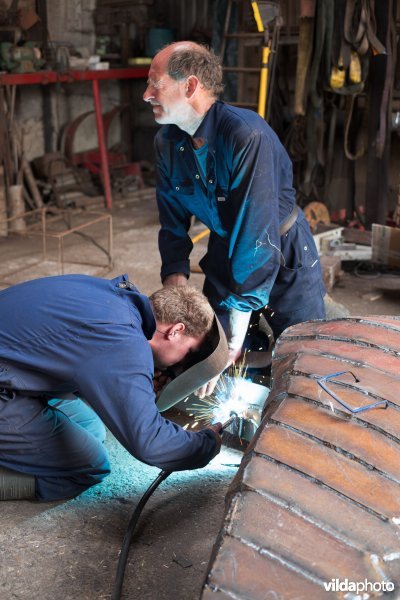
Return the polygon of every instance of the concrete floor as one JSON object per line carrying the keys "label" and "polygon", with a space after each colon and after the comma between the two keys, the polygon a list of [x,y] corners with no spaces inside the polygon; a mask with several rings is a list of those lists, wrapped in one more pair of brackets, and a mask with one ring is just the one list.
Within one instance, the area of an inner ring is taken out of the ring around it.
{"label": "concrete floor", "polygon": [[[60,597],[66,600],[94,600],[110,598],[123,536],[133,510],[143,493],[158,474],[157,469],[143,465],[134,459],[109,435],[107,442],[111,457],[112,473],[103,483],[73,500],[61,503],[41,504],[26,502],[3,502],[0,511],[0,600],[29,599],[51,600]],[[146,506],[135,541],[132,546],[126,572],[123,598],[157,600],[167,599],[186,600],[198,598],[203,584],[212,547],[220,527],[224,508],[224,497],[242,456],[240,450],[225,449],[203,470],[173,474],[159,488]],[[150,293],[159,287],[160,262],[157,250],[158,219],[154,200],[120,202],[113,212],[115,257],[115,265],[107,278],[126,272],[144,293]],[[379,289],[379,279],[356,278],[351,272],[346,272],[340,284],[333,289],[332,298],[344,307],[331,306],[332,316],[342,316],[344,310],[353,315],[382,314],[400,314],[399,291],[386,292]],[[1,241],[2,268],[20,266],[40,248],[38,239],[10,240]],[[85,240],[77,237],[67,250],[75,260],[88,252]],[[54,265],[49,263],[23,272],[23,278],[54,274]],[[204,253],[205,241],[195,246],[194,262]],[[192,283],[201,288],[202,275],[193,273]],[[196,233],[202,229],[202,225],[195,225]],[[65,270],[78,271],[73,265]],[[78,272],[92,272],[81,267]]]}

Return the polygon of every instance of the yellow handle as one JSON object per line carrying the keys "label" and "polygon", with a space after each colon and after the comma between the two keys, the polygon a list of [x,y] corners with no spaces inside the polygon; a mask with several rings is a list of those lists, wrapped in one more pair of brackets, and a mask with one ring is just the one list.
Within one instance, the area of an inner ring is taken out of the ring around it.
{"label": "yellow handle", "polygon": [[264,32],[264,26],[261,17],[258,5],[256,1],[252,1],[251,3],[252,5],[254,16],[257,26],[258,31],[260,32]]}
{"label": "yellow handle", "polygon": [[270,52],[270,48],[266,46],[262,50],[262,65],[260,75],[259,97],[258,102],[258,114],[263,118],[265,118],[266,104],[268,84],[268,63]]}
{"label": "yellow handle", "polygon": [[192,243],[194,244],[196,243],[205,237],[209,235],[210,231],[208,228],[207,228],[192,238]]}

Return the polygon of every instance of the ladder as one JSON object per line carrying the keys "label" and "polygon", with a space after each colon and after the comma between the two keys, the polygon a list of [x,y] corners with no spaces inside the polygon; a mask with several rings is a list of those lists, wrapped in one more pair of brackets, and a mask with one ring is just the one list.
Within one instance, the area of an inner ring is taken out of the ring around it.
{"label": "ladder", "polygon": [[[228,100],[230,104],[255,109],[267,122],[270,117],[271,94],[274,78],[276,63],[276,56],[280,29],[282,22],[279,2],[249,0],[228,0],[226,9],[221,47],[221,56],[227,81],[231,74],[236,74],[236,99]],[[237,64],[233,66],[229,65],[228,57],[230,40],[237,40]],[[234,5],[236,5],[238,20],[237,31],[231,33],[232,11]],[[247,66],[249,62],[253,65],[260,64],[260,66]]]}

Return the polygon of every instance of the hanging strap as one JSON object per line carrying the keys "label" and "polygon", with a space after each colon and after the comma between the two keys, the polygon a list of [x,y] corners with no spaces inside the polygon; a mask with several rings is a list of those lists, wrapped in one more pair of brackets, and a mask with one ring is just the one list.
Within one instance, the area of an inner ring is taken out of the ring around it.
{"label": "hanging strap", "polygon": [[396,33],[392,17],[392,0],[389,0],[388,5],[388,22],[386,38],[387,55],[386,66],[386,71],[384,85],[380,107],[379,127],[376,139],[376,154],[378,158],[382,158],[384,151],[387,133],[389,116],[390,116],[390,107],[392,90],[392,86],[394,74],[393,69],[393,48],[395,47],[396,39]]}
{"label": "hanging strap", "polygon": [[366,54],[370,46],[375,54],[386,54],[386,48],[376,36],[376,24],[374,12],[374,8],[375,4],[374,0],[347,0],[346,5],[344,28],[344,38],[357,52],[360,56]]}
{"label": "hanging strap", "polygon": [[362,157],[365,153],[368,145],[367,125],[366,121],[367,113],[365,110],[362,123],[356,135],[351,137],[355,137],[355,148],[354,152],[350,150],[349,140],[350,138],[350,130],[357,103],[358,94],[352,94],[347,96],[346,101],[344,132],[344,149],[346,157],[350,160],[354,161]]}
{"label": "hanging strap", "polygon": [[318,3],[316,12],[315,35],[315,40],[313,58],[310,76],[310,98],[314,107],[319,107],[322,103],[322,95],[317,88],[317,84],[319,77],[320,67],[325,37],[326,27],[326,13],[325,6],[326,0],[321,0]]}
{"label": "hanging strap", "polygon": [[294,108],[295,115],[304,116],[306,113],[306,108],[308,91],[309,69],[311,61],[312,51],[312,42],[314,30],[314,18],[300,17],[298,51],[297,58],[295,91]]}

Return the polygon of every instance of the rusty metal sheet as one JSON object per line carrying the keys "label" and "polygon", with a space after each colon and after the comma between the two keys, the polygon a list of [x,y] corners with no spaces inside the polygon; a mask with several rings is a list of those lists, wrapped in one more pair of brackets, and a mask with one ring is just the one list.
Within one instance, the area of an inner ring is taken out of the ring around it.
{"label": "rusty metal sheet", "polygon": [[367,464],[400,484],[400,458],[399,443],[381,432],[371,428],[361,427],[359,423],[344,420],[338,415],[321,407],[317,407],[301,400],[291,398],[290,400],[285,400],[274,413],[273,421],[295,429],[323,443],[328,447],[341,448],[342,452],[357,460],[362,460]]}
{"label": "rusty metal sheet", "polygon": [[[400,318],[383,316],[354,318],[304,323],[290,328],[278,339],[274,354],[272,369],[273,382],[269,403],[259,430],[250,445],[228,495],[226,518],[205,589],[220,590],[238,598],[259,598],[247,590],[239,595],[234,573],[228,582],[225,571],[229,565],[221,550],[236,540],[236,551],[230,545],[230,563],[252,572],[251,564],[242,567],[241,560],[251,560],[240,553],[243,546],[249,546],[261,554],[266,553],[274,564],[279,564],[283,581],[295,572],[298,577],[296,592],[289,598],[318,597],[315,593],[307,594],[303,585],[311,581],[321,589],[325,598],[335,596],[325,591],[324,584],[333,578],[375,582],[390,581],[399,592],[400,579]],[[359,381],[347,376],[329,382],[329,389],[352,409],[382,400],[387,401],[387,408],[379,407],[356,413],[350,411],[318,385],[317,379],[341,371],[351,371]],[[280,598],[282,585],[275,580],[269,589]],[[257,577],[268,583],[268,576],[257,571]]]}
{"label": "rusty metal sheet", "polygon": [[[381,429],[398,440],[400,439],[400,411],[395,408],[390,406],[386,409],[367,410],[356,415],[350,413],[343,408],[338,404],[326,393],[321,390],[315,385],[315,381],[307,377],[300,377],[291,378],[288,384],[288,394],[291,396],[299,396],[313,401],[324,406],[328,409],[333,411],[348,420],[356,421],[362,424],[369,424],[374,427]],[[344,390],[340,390],[340,396],[355,409],[360,403],[365,402],[365,398],[361,394],[357,397],[355,393],[349,394]]]}
{"label": "rusty metal sheet", "polygon": [[204,590],[202,596],[203,600],[232,600],[231,594],[225,593],[224,592],[220,590],[222,589],[213,590],[208,586]]}
{"label": "rusty metal sheet", "polygon": [[381,354],[379,363],[376,365],[376,349],[362,346],[358,346],[355,352],[355,347],[351,343],[328,339],[320,339],[313,337],[299,339],[298,335],[293,337],[284,337],[285,345],[279,344],[275,352],[275,360],[279,360],[280,356],[283,351],[287,354],[293,354],[301,351],[306,352],[311,355],[324,355],[339,360],[345,360],[349,362],[349,366],[355,364],[377,368],[381,371],[397,377],[399,373],[399,360],[398,353],[389,353]]}
{"label": "rusty metal sheet", "polygon": [[376,316],[366,319],[374,323],[390,325],[391,328],[395,329],[400,330],[400,316]]}
{"label": "rusty metal sheet", "polygon": [[295,511],[324,529],[330,531],[340,539],[363,551],[378,555],[387,555],[397,552],[400,545],[400,528],[396,528],[389,522],[368,511],[364,511],[362,520],[359,505],[349,502],[347,498],[338,494],[327,486],[317,485],[314,479],[262,456],[254,456],[244,467],[242,481],[245,488],[267,496]]}
{"label": "rusty metal sheet", "polygon": [[299,433],[274,425],[268,425],[261,433],[254,448],[255,452],[268,456],[310,476],[321,482],[384,518],[400,517],[400,501],[399,486],[376,471],[370,469],[364,465],[340,452],[340,446],[335,449],[326,446]]}
{"label": "rusty metal sheet", "polygon": [[[312,580],[327,581],[335,577],[342,579],[353,577],[357,580],[362,580],[375,577],[374,567],[372,561],[365,560],[364,553],[346,544],[335,536],[287,508],[276,503],[261,495],[250,492],[244,492],[235,502],[235,518],[231,523],[227,531],[229,535],[237,539],[244,540],[249,544],[280,558],[285,562],[289,561],[297,565],[298,569],[306,577]],[[301,544],[299,544],[299,531],[301,531]]]}
{"label": "rusty metal sheet", "polygon": [[257,600],[263,600],[277,598],[281,600],[326,600],[327,596],[325,590],[316,582],[306,579],[296,568],[288,569],[282,562],[250,545],[227,535],[223,540],[219,551],[217,563],[209,576],[208,581],[202,596],[203,600],[219,599],[219,592],[223,594],[222,598],[239,598]]}
{"label": "rusty metal sheet", "polygon": [[[388,434],[400,441],[400,411],[390,406],[386,409],[378,409],[364,412],[354,415],[343,409],[327,394],[317,387],[315,380],[305,377],[299,376],[291,379],[288,383],[288,394],[291,396],[297,396],[305,398],[320,404],[331,410],[333,409],[335,413],[340,414],[345,419],[359,422],[362,424],[369,424],[383,430]],[[341,390],[340,394],[342,398],[355,407],[363,400],[362,395],[359,395],[358,401],[355,394],[349,394]]]}
{"label": "rusty metal sheet", "polygon": [[354,383],[349,376],[341,378],[343,386],[348,386],[355,390],[359,389],[364,394],[370,394],[378,399],[383,398],[400,407],[400,372],[397,377],[390,376],[376,368],[350,364],[348,361],[339,359],[332,363],[332,359],[320,355],[316,356],[299,353],[293,364],[293,371],[297,374],[314,375],[316,372],[318,375],[332,373],[332,366],[337,371],[351,370],[357,376],[360,381],[359,383]]}
{"label": "rusty metal sheet", "polygon": [[[308,377],[316,383],[316,378],[333,372],[350,371],[360,380],[356,383],[350,374],[342,376],[330,384],[334,388],[340,386],[335,390],[339,395],[341,391],[353,392],[358,401],[358,394],[363,394],[365,398],[363,404],[368,404],[374,400],[386,400],[391,404],[400,407],[400,374],[396,376],[386,374],[372,367],[358,366],[351,364],[346,361],[341,361],[323,356],[300,353],[293,357],[284,357],[278,364],[274,363],[274,379],[276,383],[276,388],[285,389],[288,373],[299,377]],[[316,391],[321,390],[317,384]]]}
{"label": "rusty metal sheet", "polygon": [[384,324],[377,321],[362,319],[350,318],[346,319],[319,322],[319,321],[303,323],[289,328],[288,332],[292,335],[300,335],[304,331],[308,337],[313,336],[346,342],[358,346],[365,346],[379,349],[380,348],[385,351],[399,352],[399,335],[400,331],[398,324],[395,320],[392,326],[387,323]]}
{"label": "rusty metal sheet", "polygon": [[[352,372],[358,375],[361,381],[355,384],[343,379],[343,383],[339,385],[331,382],[330,387],[347,403],[354,408],[361,405],[369,404],[373,401],[383,399],[388,401],[388,408],[362,412],[353,415],[334,400],[323,390],[317,385],[316,376],[329,374],[329,361],[326,356],[302,353],[295,355],[286,355],[279,359],[274,361],[274,381],[269,413],[273,411],[278,403],[287,395],[300,397],[309,401],[323,405],[341,415],[343,419],[351,419],[358,422],[367,423],[382,429],[388,434],[399,440],[400,432],[400,412],[398,408],[400,400],[400,377],[397,371],[394,377],[363,365],[362,370],[351,365]],[[331,359],[331,372],[339,371],[336,359]]]}

